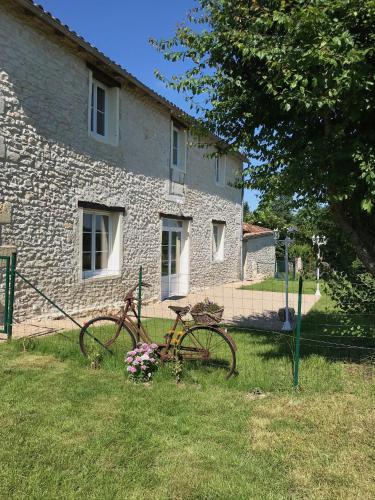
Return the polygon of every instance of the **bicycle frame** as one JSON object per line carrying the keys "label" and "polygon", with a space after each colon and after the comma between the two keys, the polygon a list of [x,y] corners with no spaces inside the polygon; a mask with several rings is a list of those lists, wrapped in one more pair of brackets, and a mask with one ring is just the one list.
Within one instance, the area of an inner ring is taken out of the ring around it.
{"label": "bicycle frame", "polygon": [[[138,315],[137,309],[134,303],[134,298],[130,297],[126,299],[126,305],[124,311],[121,316],[119,324],[119,331],[123,325],[127,326],[130,329],[138,343],[141,340],[147,343],[152,343],[152,340],[149,334],[143,325]],[[177,314],[172,327],[170,331],[165,334],[166,343],[162,344],[158,343],[159,347],[163,347],[165,350],[165,354],[168,352],[171,346],[173,337],[176,331],[178,325],[180,322],[184,331],[186,330],[186,324],[183,320],[179,314]],[[129,316],[129,312],[133,313],[135,321]]]}

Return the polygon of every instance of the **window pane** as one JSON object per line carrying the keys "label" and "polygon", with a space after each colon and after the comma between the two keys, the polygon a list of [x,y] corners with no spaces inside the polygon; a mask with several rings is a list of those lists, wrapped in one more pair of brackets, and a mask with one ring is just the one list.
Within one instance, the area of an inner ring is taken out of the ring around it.
{"label": "window pane", "polygon": [[102,232],[108,233],[109,231],[109,217],[106,215],[96,215],[96,231],[97,233]]}
{"label": "window pane", "polygon": [[106,252],[96,252],[95,257],[95,269],[98,270],[104,270],[108,269],[108,253]]}
{"label": "window pane", "polygon": [[166,231],[163,231],[162,236],[162,245],[168,245],[169,235],[170,234]]}
{"label": "window pane", "polygon": [[102,88],[98,86],[97,87],[97,110],[103,112],[101,113],[105,113],[105,90]]}
{"label": "window pane", "polygon": [[84,213],[83,218],[83,231],[86,232],[91,232],[92,230],[92,215],[90,214]]}
{"label": "window pane", "polygon": [[83,271],[90,271],[91,269],[91,252],[87,253],[88,252],[84,252],[82,255],[82,267]]}
{"label": "window pane", "polygon": [[91,95],[91,115],[90,119],[91,125],[91,131],[94,131],[94,97],[95,88],[94,84],[92,84]]}
{"label": "window pane", "polygon": [[162,263],[162,276],[168,276],[168,260],[163,260]]}
{"label": "window pane", "polygon": [[176,262],[177,261],[173,260],[171,262],[171,274],[176,274]]}
{"label": "window pane", "polygon": [[162,249],[162,259],[164,260],[168,260],[168,246],[164,246],[163,244]]}
{"label": "window pane", "polygon": [[97,131],[96,129],[97,134],[104,136],[105,134],[105,117],[104,113],[103,113],[98,110],[97,113]]}
{"label": "window pane", "polygon": [[83,233],[82,244],[83,242],[83,249],[82,247],[83,252],[91,252],[92,240],[92,234],[90,233]]}
{"label": "window pane", "polygon": [[173,130],[173,164],[177,166],[178,164],[178,149],[179,145],[178,144],[178,132],[177,130]]}

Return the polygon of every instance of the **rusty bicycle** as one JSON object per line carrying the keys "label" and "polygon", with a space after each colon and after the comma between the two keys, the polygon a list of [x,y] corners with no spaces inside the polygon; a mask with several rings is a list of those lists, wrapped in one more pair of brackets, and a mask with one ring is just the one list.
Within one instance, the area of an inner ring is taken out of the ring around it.
{"label": "rusty bicycle", "polygon": [[[223,376],[228,379],[236,372],[236,345],[228,332],[217,324],[202,325],[183,319],[190,312],[190,306],[183,307],[179,306],[168,306],[176,315],[172,328],[165,334],[163,342],[155,342],[158,346],[157,352],[162,362],[174,360],[179,360],[193,368],[202,369],[207,372],[215,370],[222,372]],[[139,342],[154,343],[144,325],[138,315],[137,306],[138,299],[134,295],[138,287],[138,283],[126,293],[124,300],[125,306],[118,316],[102,316],[96,317],[84,324],[80,332],[79,339],[80,349],[85,356],[89,356],[93,348],[95,352],[102,351],[112,354],[117,343],[121,340],[118,350],[123,354],[134,349]],[[142,283],[142,287],[151,286],[146,283]],[[180,324],[181,329],[177,331]]]}

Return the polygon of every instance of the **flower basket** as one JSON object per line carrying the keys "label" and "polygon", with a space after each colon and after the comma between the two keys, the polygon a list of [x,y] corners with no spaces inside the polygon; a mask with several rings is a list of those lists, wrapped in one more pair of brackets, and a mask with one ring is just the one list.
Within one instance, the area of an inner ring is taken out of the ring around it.
{"label": "flower basket", "polygon": [[222,319],[224,308],[213,303],[207,302],[202,302],[195,305],[190,311],[191,316],[196,324],[207,325],[214,325],[220,323]]}

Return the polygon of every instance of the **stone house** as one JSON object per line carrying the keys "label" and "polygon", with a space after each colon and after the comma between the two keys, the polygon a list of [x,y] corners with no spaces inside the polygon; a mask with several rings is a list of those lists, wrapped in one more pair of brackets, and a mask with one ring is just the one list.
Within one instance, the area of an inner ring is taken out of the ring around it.
{"label": "stone house", "polygon": [[244,269],[243,276],[245,280],[251,280],[265,278],[274,275],[275,269],[275,262],[276,258],[275,251],[275,245],[273,231],[270,229],[247,223],[243,223],[243,267]]}
{"label": "stone house", "polygon": [[[223,143],[211,135],[197,138],[191,131],[192,119],[171,103],[147,87],[49,14],[29,0],[0,0],[0,201],[12,205],[12,223],[0,227],[0,244],[16,245],[18,254],[18,270],[69,311],[82,311],[118,304],[127,288],[136,280],[139,266],[143,265],[144,279],[152,284],[151,296],[163,299],[209,285],[239,280],[242,272],[242,191],[233,185],[242,172],[243,157],[235,153],[222,154]],[[18,311],[28,315],[43,311],[43,304],[37,296],[32,296],[19,284],[16,294]]]}

